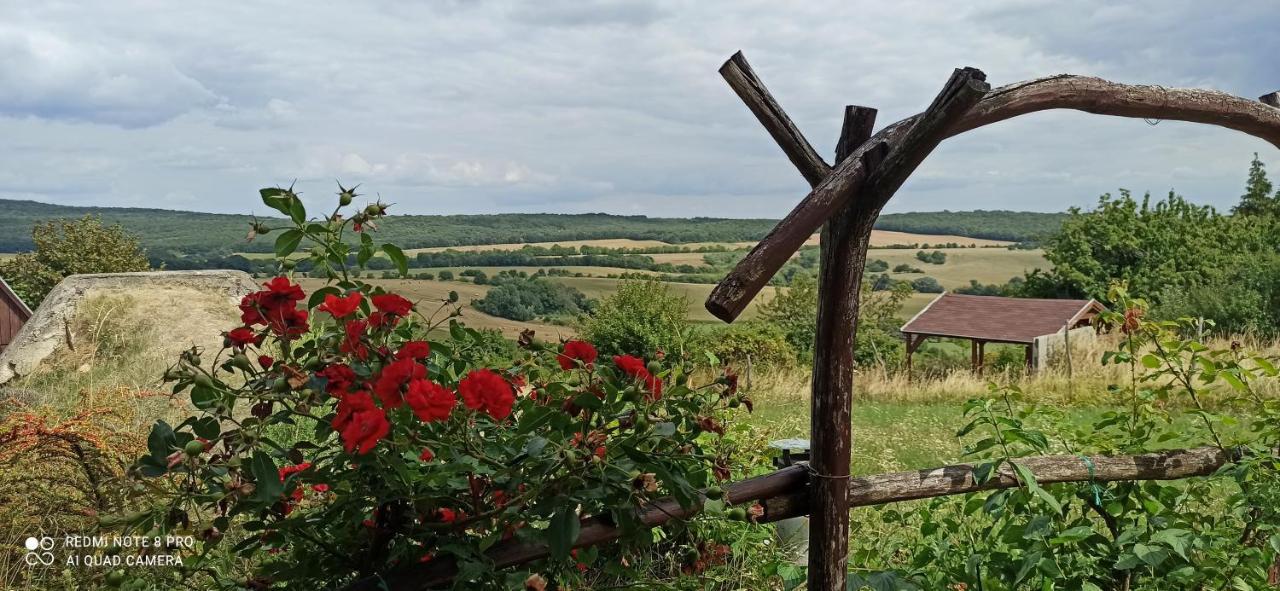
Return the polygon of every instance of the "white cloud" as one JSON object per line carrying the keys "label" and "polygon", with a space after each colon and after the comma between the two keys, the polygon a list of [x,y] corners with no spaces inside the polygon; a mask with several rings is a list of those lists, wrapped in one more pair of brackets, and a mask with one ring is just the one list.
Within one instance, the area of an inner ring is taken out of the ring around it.
{"label": "white cloud", "polygon": [[[825,0],[800,3],[753,0],[705,2],[598,0],[295,3],[282,0],[205,4],[119,0],[105,4],[15,3],[0,34],[0,163],[0,195],[105,205],[162,201],[168,206],[235,212],[257,210],[256,187],[296,181],[311,199],[331,194],[335,178],[394,200],[402,212],[601,211],[663,215],[783,216],[804,193],[807,186],[715,71],[734,50],[743,49],[771,89],[822,153],[832,152],[843,104],[877,106],[882,126],[927,105],[954,66],[983,67],[994,85],[1059,72],[1103,75],[1117,80],[1217,87],[1250,97],[1280,87],[1274,62],[1280,6],[1272,0],[1242,0],[1225,12],[1191,0],[1147,0],[1129,3],[998,0],[972,4]],[[1054,210],[1091,203],[1099,193],[1121,187],[1162,192],[1172,186],[1194,199],[1226,206],[1239,194],[1248,160],[1255,150],[1280,174],[1280,155],[1268,144],[1236,133],[1204,127],[1049,112],[992,126],[944,143],[890,205],[891,210],[989,208]],[[110,159],[110,170],[72,174],[44,163],[97,157]]]}

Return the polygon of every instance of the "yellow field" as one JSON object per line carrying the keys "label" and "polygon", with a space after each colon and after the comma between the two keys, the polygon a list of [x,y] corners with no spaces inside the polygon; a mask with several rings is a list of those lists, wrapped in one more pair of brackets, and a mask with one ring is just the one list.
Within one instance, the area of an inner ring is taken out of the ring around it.
{"label": "yellow field", "polygon": [[636,273],[661,277],[664,273],[635,269],[629,269],[614,267],[590,266],[562,266],[548,265],[544,267],[510,266],[450,267],[410,268],[410,274],[425,272],[436,274],[443,270],[449,270],[455,275],[455,279],[470,280],[467,278],[458,276],[461,271],[469,269],[482,271],[491,277],[504,270],[522,271],[531,275],[536,273],[540,268],[547,269],[561,269],[573,274],[581,273],[589,277],[606,277],[611,274],[618,275],[625,273]]}
{"label": "yellow field", "polygon": [[[458,291],[459,303],[463,305],[463,316],[459,319],[469,327],[479,329],[498,329],[506,336],[514,338],[524,329],[533,329],[544,340],[555,340],[558,335],[569,336],[575,333],[571,328],[532,322],[522,322],[491,316],[475,309],[469,305],[472,300],[483,297],[488,292],[488,286],[452,281],[432,281],[389,279],[371,279],[366,281],[408,298],[416,303],[420,312],[429,317],[448,296],[450,291]],[[324,280],[302,278],[299,282],[308,293],[324,285]]]}
{"label": "yellow field", "polygon": [[993,248],[981,248],[971,249],[961,248],[957,249],[937,249],[946,253],[948,259],[941,266],[922,262],[915,257],[916,249],[871,249],[867,258],[885,260],[891,268],[902,263],[921,269],[924,273],[889,273],[893,278],[910,280],[924,276],[934,277],[945,288],[950,289],[969,285],[970,279],[985,283],[1005,283],[1011,278],[1036,268],[1046,268],[1050,267],[1041,250],[1013,250]]}
{"label": "yellow field", "polygon": [[557,245],[567,247],[592,246],[614,248],[647,248],[669,246],[666,242],[654,240],[613,239],[600,239],[596,240],[577,240],[550,242],[518,243],[437,247],[407,249],[403,252],[410,255],[422,252],[442,252],[448,250],[453,250],[462,252],[485,251],[502,251],[519,250],[527,245],[531,246],[548,247]]}
{"label": "yellow field", "polygon": [[[673,292],[685,296],[688,300],[690,318],[696,322],[721,322],[706,311],[703,305],[714,286],[709,284],[667,283]],[[549,279],[575,288],[592,298],[605,298],[615,291],[620,280],[604,278],[551,277]],[[759,304],[769,301],[775,295],[775,288],[766,286],[740,317],[744,319],[754,317],[757,313]]]}

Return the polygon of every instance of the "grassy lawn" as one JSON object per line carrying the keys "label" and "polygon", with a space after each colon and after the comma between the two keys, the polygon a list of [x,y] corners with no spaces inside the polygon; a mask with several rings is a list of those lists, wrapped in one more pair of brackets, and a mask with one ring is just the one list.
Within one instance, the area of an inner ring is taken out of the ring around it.
{"label": "grassy lawn", "polygon": [[1000,248],[954,249],[937,249],[947,254],[946,262],[941,265],[925,263],[916,258],[916,249],[871,249],[867,258],[885,260],[891,268],[903,263],[921,269],[924,273],[889,273],[893,278],[909,280],[925,276],[933,277],[945,288],[950,289],[969,285],[970,280],[976,280],[982,283],[1003,283],[1014,277],[1036,268],[1046,268],[1050,265],[1044,258],[1042,250],[1012,250]]}

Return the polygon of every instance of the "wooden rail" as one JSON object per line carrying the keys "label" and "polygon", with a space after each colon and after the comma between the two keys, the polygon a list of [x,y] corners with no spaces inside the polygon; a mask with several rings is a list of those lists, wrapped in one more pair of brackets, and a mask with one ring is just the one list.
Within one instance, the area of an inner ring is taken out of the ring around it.
{"label": "wooden rail", "polygon": [[[1233,460],[1233,455],[1214,446],[1127,456],[1086,456],[1068,455],[1025,457],[1013,460],[1032,471],[1040,484],[1145,480],[1171,480],[1210,475]],[[1008,466],[1004,466],[988,481],[980,484],[975,481],[973,464],[957,464],[932,469],[881,474],[849,479],[848,502],[850,508],[1017,487],[1019,483]],[[769,522],[808,514],[810,469],[802,464],[725,486],[726,503],[737,505],[761,503],[765,510],[760,522]],[[457,573],[456,564],[445,556],[426,564],[417,564],[374,577],[359,580],[346,587],[346,591],[422,591],[448,585]],[[549,548],[545,543],[513,540],[497,544],[487,552],[495,568],[503,568],[549,557]],[[641,522],[645,528],[658,527],[671,521],[687,519],[697,514],[702,507],[681,508],[673,499],[662,499],[639,510]],[[585,519],[575,547],[586,547],[619,540],[624,533],[601,518]]]}

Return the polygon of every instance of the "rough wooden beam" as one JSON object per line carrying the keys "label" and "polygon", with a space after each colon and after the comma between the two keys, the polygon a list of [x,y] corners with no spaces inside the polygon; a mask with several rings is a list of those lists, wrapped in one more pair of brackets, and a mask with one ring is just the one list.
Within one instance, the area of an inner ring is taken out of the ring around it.
{"label": "rough wooden beam", "polygon": [[1274,107],[1280,107],[1280,91],[1276,91],[1262,96],[1258,99],[1265,104]]}
{"label": "rough wooden beam", "polygon": [[[1029,468],[1041,484],[1096,481],[1103,482],[1138,480],[1174,480],[1212,474],[1235,458],[1215,446],[1130,456],[1087,456],[1094,465],[1093,475],[1081,456],[1069,455],[1017,458],[1017,462]],[[988,483],[975,483],[972,464],[959,464],[932,469],[865,476],[849,479],[849,507],[857,507],[1017,487],[1018,483],[1006,465]],[[761,522],[769,522],[808,514],[809,467],[802,464],[726,486],[726,499],[734,505],[761,502],[766,510]],[[372,591],[385,581],[389,591],[423,590],[448,584],[457,568],[445,557],[429,563],[415,565],[378,577],[360,580],[346,587],[347,591]],[[548,557],[548,547],[542,543],[509,541],[496,544],[488,553],[498,569]],[[577,546],[588,546],[618,540],[623,533],[599,519],[587,519],[584,524]],[[684,510],[669,499],[644,510],[646,527],[656,527],[674,519],[686,519],[697,510]],[[670,515],[662,512],[675,506]]]}
{"label": "rough wooden beam", "polygon": [[750,66],[740,50],[723,64],[719,71],[728,84],[743,101],[811,186],[818,184],[832,169],[819,155],[774,98]]}
{"label": "rough wooden beam", "polygon": [[[826,178],[761,241],[735,267],[713,290],[705,305],[712,314],[727,322],[733,321],[746,307],[750,301],[802,244],[857,193],[867,181],[871,171],[865,164],[864,155],[892,148],[880,169],[885,184],[890,186],[895,179],[905,179],[941,139],[940,133],[977,102],[989,88],[978,69],[957,69],[927,111],[916,118],[922,124],[917,126],[914,121],[894,143],[883,142],[882,132],[861,145],[845,160],[838,164]],[[911,170],[893,171],[890,167],[906,167]]]}
{"label": "rough wooden beam", "polygon": [[[1234,459],[1231,454],[1215,446],[1128,456],[1087,455],[1094,468],[1091,472],[1083,457],[1075,455],[1038,456],[1015,459],[1017,463],[1030,469],[1039,484],[1157,480],[1173,480],[1210,475]],[[848,501],[851,508],[992,490],[1021,487],[1010,466],[1003,464],[995,476],[980,485],[975,481],[972,464],[960,464],[925,470],[901,472],[858,477],[850,481]],[[765,521],[774,521],[808,514],[807,495],[796,492],[764,501]]]}
{"label": "rough wooden beam", "polygon": [[[949,137],[980,127],[1033,112],[1055,109],[1070,109],[1096,114],[1135,118],[1175,120],[1216,125],[1252,135],[1280,147],[1280,110],[1261,101],[1246,99],[1211,90],[1170,88],[1148,85],[1127,85],[1096,78],[1071,75],[1059,75],[1009,85],[992,90],[967,113],[948,126],[943,137]],[[856,198],[883,204],[893,195],[883,187],[874,194],[865,194],[866,173],[837,166],[830,177],[841,177],[840,191],[833,194],[814,191],[770,232],[713,291],[705,306],[714,315],[728,323],[736,318],[751,300],[803,242],[794,240],[796,236],[808,237],[845,203]],[[895,147],[912,128],[921,115],[915,115],[884,128],[869,140],[869,144],[883,143]]]}
{"label": "rough wooden beam", "polygon": [[[811,467],[815,473],[811,494],[812,519],[810,523],[808,584],[806,589],[841,591],[845,589],[849,529],[847,495],[851,448],[850,420],[854,366],[853,357],[859,302],[858,297],[874,215],[867,217],[855,202],[842,207],[822,228],[818,289],[817,332],[815,336],[811,396]],[[836,163],[840,164],[872,135],[876,109],[849,105],[845,110],[841,134],[837,146]],[[867,162],[868,167],[874,171],[879,163]]]}

